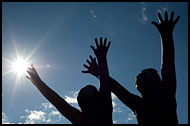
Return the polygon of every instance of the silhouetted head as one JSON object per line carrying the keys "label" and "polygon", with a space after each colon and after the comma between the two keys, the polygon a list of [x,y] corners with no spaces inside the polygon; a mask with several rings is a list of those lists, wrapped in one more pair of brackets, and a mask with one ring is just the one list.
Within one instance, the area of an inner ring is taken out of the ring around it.
{"label": "silhouetted head", "polygon": [[161,86],[161,81],[160,77],[155,69],[151,68],[147,69],[145,69],[141,71],[141,72],[136,78],[136,80],[135,85],[138,91],[143,95],[148,94],[148,95],[154,92],[156,92],[156,90],[159,90]]}
{"label": "silhouetted head", "polygon": [[94,110],[94,108],[98,106],[99,102],[99,93],[95,86],[89,85],[86,86],[79,91],[77,98],[78,103],[82,111],[85,111]]}

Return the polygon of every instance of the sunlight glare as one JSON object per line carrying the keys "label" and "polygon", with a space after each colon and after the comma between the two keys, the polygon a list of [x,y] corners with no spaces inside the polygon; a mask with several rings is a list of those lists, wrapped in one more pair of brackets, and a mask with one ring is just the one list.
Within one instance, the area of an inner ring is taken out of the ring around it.
{"label": "sunlight glare", "polygon": [[20,76],[20,75],[25,74],[26,74],[26,72],[27,68],[28,70],[29,64],[26,59],[20,58],[20,57],[12,63],[12,69],[16,74]]}

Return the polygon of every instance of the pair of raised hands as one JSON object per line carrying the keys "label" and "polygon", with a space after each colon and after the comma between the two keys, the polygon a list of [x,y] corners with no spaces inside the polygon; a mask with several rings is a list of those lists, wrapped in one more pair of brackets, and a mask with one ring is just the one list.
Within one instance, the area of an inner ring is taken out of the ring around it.
{"label": "pair of raised hands", "polygon": [[97,65],[96,58],[94,58],[90,55],[89,57],[91,61],[87,60],[89,59],[86,60],[89,65],[88,67],[85,63],[83,66],[88,69],[85,71],[81,71],[84,73],[89,73],[95,76],[96,77],[100,76],[99,75],[100,69],[99,64],[100,66],[103,62],[104,61],[106,60],[107,53],[111,43],[110,40],[107,46],[107,38],[104,39],[104,43],[101,36],[100,39],[100,44],[98,44],[98,42],[97,38],[95,38],[96,48],[96,50],[94,46],[90,45],[92,46],[90,46],[94,52],[94,53],[98,60],[98,64]]}
{"label": "pair of raised hands", "polygon": [[[168,19],[168,14],[169,13],[165,12],[165,20],[163,20],[160,13],[158,13],[158,17],[160,24],[159,24],[154,21],[151,23],[155,26],[159,32],[161,36],[165,36],[172,35],[175,24],[177,23],[180,17],[179,15],[174,21],[174,12],[171,13],[171,16],[169,20]],[[90,46],[94,52],[95,55],[100,62],[105,58],[106,58],[109,47],[111,43],[110,40],[107,46],[107,38],[104,39],[104,43],[101,36],[100,39],[100,44],[98,44],[98,41],[96,37],[95,41],[96,45],[96,49],[92,46]],[[84,67],[88,69],[85,71],[81,71],[84,73],[89,73],[97,77],[99,76],[99,69],[98,65],[96,61],[96,58],[93,58],[90,54],[90,62],[87,58],[87,63],[90,65],[88,66],[84,64]],[[27,76],[28,80],[29,78],[33,83],[37,82],[36,83],[40,80],[41,80],[36,71],[33,65],[32,64],[30,69],[29,67],[27,71],[30,76],[31,77]]]}

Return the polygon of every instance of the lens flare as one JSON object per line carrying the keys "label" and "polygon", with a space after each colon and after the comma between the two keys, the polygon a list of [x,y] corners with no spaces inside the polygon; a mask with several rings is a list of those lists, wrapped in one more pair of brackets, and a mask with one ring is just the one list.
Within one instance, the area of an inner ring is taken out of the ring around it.
{"label": "lens flare", "polygon": [[11,65],[12,63],[11,67],[12,71],[16,73],[18,75],[20,75],[18,76],[28,73],[26,71],[29,66],[29,64],[27,60],[20,57],[19,58],[12,62]]}

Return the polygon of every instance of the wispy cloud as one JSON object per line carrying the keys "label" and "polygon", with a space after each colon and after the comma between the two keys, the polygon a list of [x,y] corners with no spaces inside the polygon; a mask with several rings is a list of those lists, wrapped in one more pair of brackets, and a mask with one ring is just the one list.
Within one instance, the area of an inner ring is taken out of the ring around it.
{"label": "wispy cloud", "polygon": [[148,21],[148,17],[146,15],[146,7],[145,2],[141,2],[142,9],[141,10],[141,15],[142,17],[140,21],[142,23],[146,23]]}
{"label": "wispy cloud", "polygon": [[44,111],[46,111],[48,109],[53,108],[53,105],[50,103],[42,103],[42,107],[44,107]]}
{"label": "wispy cloud", "polygon": [[163,13],[166,11],[168,11],[168,3],[167,2],[165,3],[157,9],[157,14],[158,12],[162,14]]}
{"label": "wispy cloud", "polygon": [[15,124],[10,122],[9,123],[8,118],[4,112],[2,112],[2,124]]}
{"label": "wispy cloud", "polygon": [[112,98],[113,112],[117,112],[118,113],[123,112],[121,108],[117,105],[118,98],[117,97],[114,93],[111,93]]}
{"label": "wispy cloud", "polygon": [[126,121],[127,122],[134,120],[136,117],[133,112],[132,112],[128,114],[128,117]]}
{"label": "wispy cloud", "polygon": [[91,8],[90,12],[93,18],[95,19],[97,17],[93,10]]}
{"label": "wispy cloud", "polygon": [[46,122],[53,122],[51,121],[55,122],[59,122],[60,121],[62,116],[59,111],[55,110],[57,111],[52,110],[50,114],[49,112],[48,118]]}
{"label": "wispy cloud", "polygon": [[157,14],[158,12],[162,14],[163,13],[166,11],[168,11],[168,8],[166,7],[159,7],[161,8],[157,9]]}
{"label": "wispy cloud", "polygon": [[118,121],[117,120],[113,120],[113,124],[116,124]]}
{"label": "wispy cloud", "polygon": [[120,109],[122,108],[116,107],[118,108],[114,108],[113,111],[114,112],[118,112],[116,113],[124,112]]}
{"label": "wispy cloud", "polygon": [[110,30],[107,30],[106,33],[110,36],[115,36],[115,33]]}

